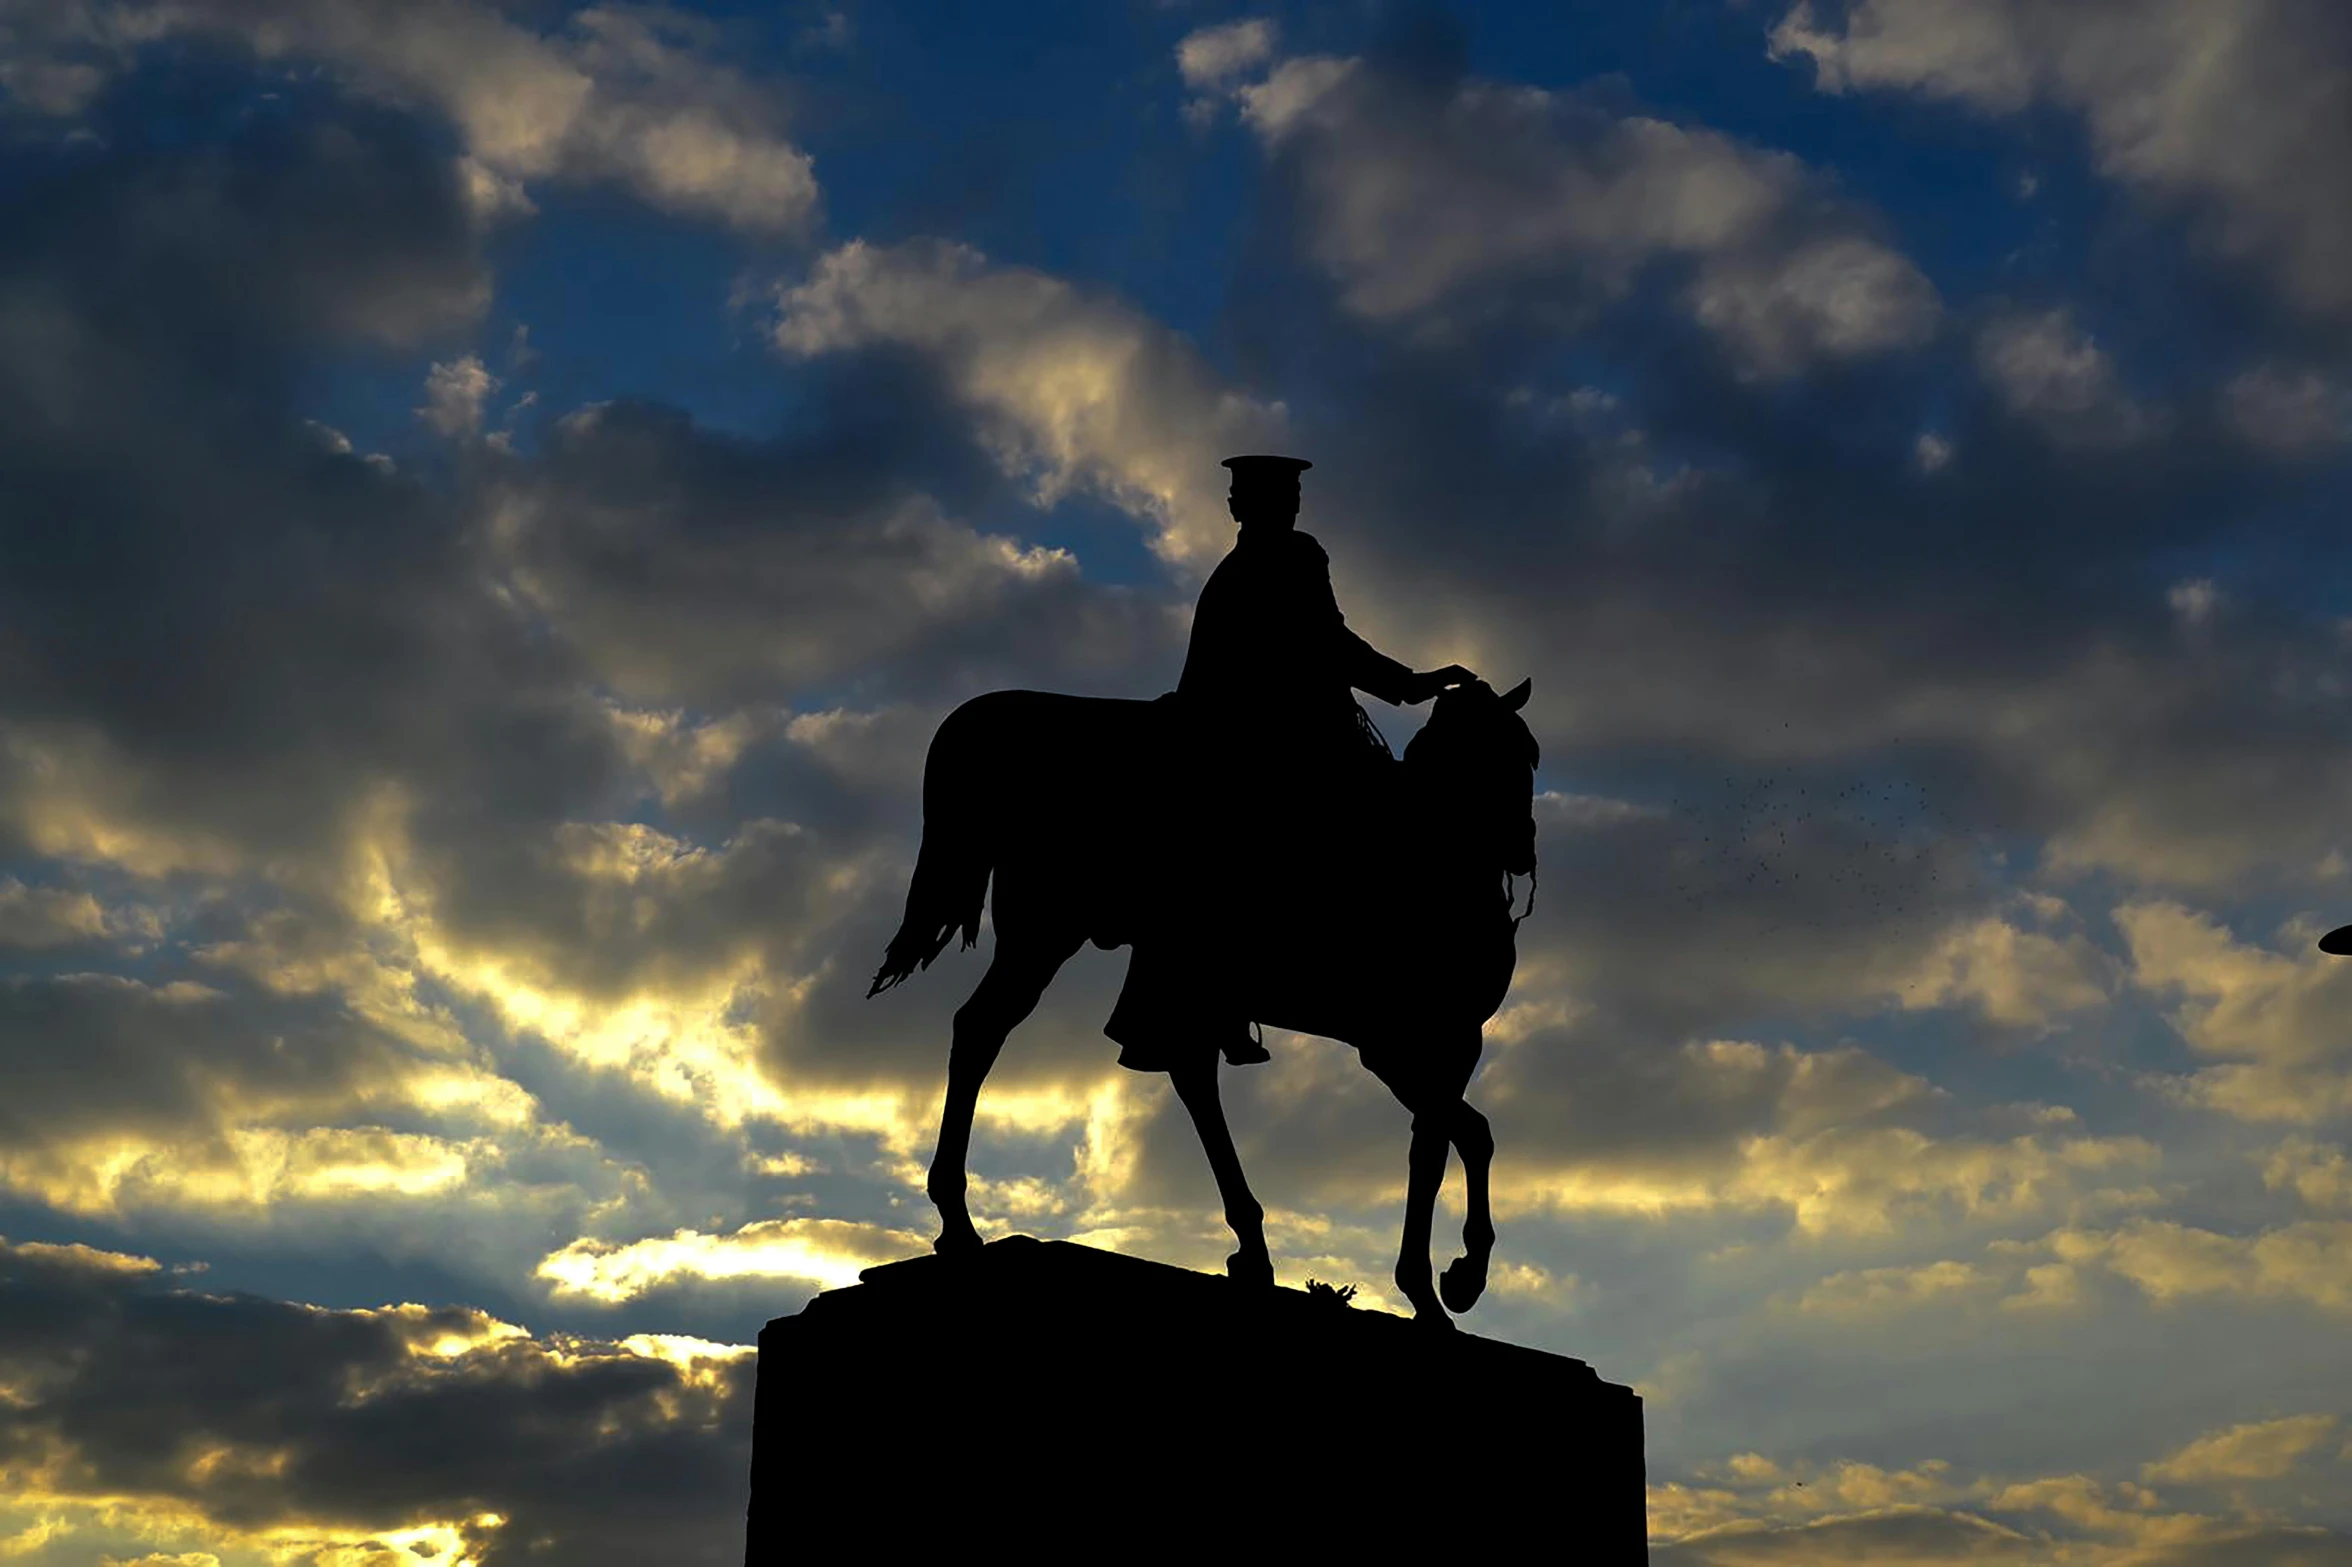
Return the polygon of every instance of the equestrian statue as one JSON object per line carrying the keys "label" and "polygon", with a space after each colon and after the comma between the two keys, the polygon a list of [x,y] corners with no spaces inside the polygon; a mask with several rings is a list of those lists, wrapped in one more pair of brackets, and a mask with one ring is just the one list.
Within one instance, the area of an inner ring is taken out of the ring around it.
{"label": "equestrian statue", "polygon": [[[1491,1131],[1464,1095],[1515,968],[1515,877],[1535,875],[1533,784],[1538,749],[1521,715],[1529,682],[1501,695],[1460,665],[1420,674],[1376,651],[1344,624],[1321,545],[1295,527],[1305,460],[1247,455],[1226,460],[1239,539],[1202,588],[1178,689],[1152,702],[1005,690],[970,699],[942,721],[926,758],[923,835],[904,913],[868,995],[881,993],[932,962],[958,933],[973,946],[993,881],[994,955],[976,990],[955,1014],[945,1108],[926,1188],[941,1217],[940,1253],[981,1246],[965,1204],[965,1165],[979,1091],[1010,1030],[1029,1015],[1059,968],[1085,944],[1133,947],[1126,984],[1105,1027],[1127,1068],[1168,1073],[1203,1142],[1237,1243],[1228,1275],[1271,1287],[1262,1209],[1248,1188],[1219,1100],[1217,1066],[1269,1060],[1253,1023],[1344,1041],[1412,1114],[1406,1212],[1395,1283],[1421,1320],[1445,1326],[1483,1293],[1494,1239],[1488,1197]],[[1464,1161],[1468,1197],[1463,1256],[1433,1279],[1429,1231],[1450,1145]],[[1399,762],[1354,699],[1358,690],[1395,705],[1436,704]]]}

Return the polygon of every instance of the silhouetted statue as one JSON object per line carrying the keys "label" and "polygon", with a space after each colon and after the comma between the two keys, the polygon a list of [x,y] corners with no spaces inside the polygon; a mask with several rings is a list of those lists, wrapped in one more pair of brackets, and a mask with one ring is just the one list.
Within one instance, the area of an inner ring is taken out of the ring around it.
{"label": "silhouetted statue", "polygon": [[[1227,1262],[1233,1278],[1272,1283],[1260,1207],[1249,1191],[1218,1100],[1217,1059],[1265,1059],[1244,1031],[1250,1021],[1346,1041],[1413,1115],[1407,1206],[1396,1284],[1422,1319],[1443,1324],[1483,1293],[1492,1246],[1487,1121],[1462,1098],[1516,964],[1512,877],[1535,873],[1534,740],[1520,716],[1530,683],[1501,696],[1459,665],[1420,675],[1375,652],[1343,624],[1320,546],[1295,529],[1300,460],[1230,458],[1240,541],[1204,587],[1179,691],[1150,703],[1009,690],[972,699],[943,720],[926,760],[923,837],[903,919],[868,994],[877,994],[931,963],[959,930],[972,946],[992,880],[996,952],[978,988],[956,1014],[942,1126],[926,1189],[941,1215],[940,1253],[980,1247],[965,1204],[965,1162],[979,1090],[1005,1039],[1081,944],[1136,946],[1128,982],[1109,1027],[1125,1065],[1168,1073],[1206,1148],[1239,1249]],[[1449,1144],[1463,1157],[1469,1188],[1463,1257],[1432,1282],[1429,1230]],[[1354,702],[1351,687],[1396,702],[1438,701],[1399,764]]]}
{"label": "silhouetted statue", "polygon": [[1268,890],[1254,886],[1276,865],[1308,869],[1358,851],[1363,830],[1379,828],[1393,805],[1393,756],[1350,694],[1358,689],[1395,705],[1416,705],[1474,676],[1457,665],[1423,675],[1378,652],[1346,626],[1330,582],[1328,557],[1313,537],[1296,529],[1303,459],[1239,455],[1223,462],[1233,475],[1228,507],[1240,528],[1237,544],[1210,576],[1198,598],[1185,665],[1169,713],[1197,804],[1166,838],[1155,904],[1164,917],[1137,939],[1126,986],[1104,1031],[1122,1046],[1120,1062],[1138,1070],[1170,1070],[1182,1054],[1216,1046],[1231,1065],[1269,1060],[1230,988],[1226,958],[1237,945],[1277,935],[1254,925]]}

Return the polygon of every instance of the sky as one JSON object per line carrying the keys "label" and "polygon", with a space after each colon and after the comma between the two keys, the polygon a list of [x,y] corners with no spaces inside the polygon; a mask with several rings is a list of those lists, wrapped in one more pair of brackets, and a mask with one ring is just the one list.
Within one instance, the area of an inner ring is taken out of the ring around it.
{"label": "sky", "polygon": [[[2324,0],[1662,0],[1650,6],[1074,0],[1020,7],[319,0],[0,0],[0,1559],[43,1567],[482,1567],[739,1561],[757,1329],[933,1234],[923,1190],[950,1029],[985,950],[864,999],[913,862],[927,737],[963,698],[1005,686],[1145,697],[1174,685],[1194,594],[1231,539],[1219,458],[1258,449],[1310,457],[1304,505],[1352,627],[1398,659],[1533,683],[1542,890],[1471,1095],[1495,1125],[1496,1283],[1465,1327],[1582,1359],[1645,1398],[1652,1558],[1663,1567],[1829,1562],[2278,1567],[2352,1558],[2352,968],[2313,944],[2351,916],[2352,11]],[[1164,1079],[1122,1071],[1101,1034],[1124,955],[1087,951],[1013,1039],[982,1103],[971,1200],[978,1223],[1215,1269],[1229,1246],[1204,1158]],[[1224,1093],[1283,1278],[1358,1284],[1357,1310],[1392,1310],[1407,1117],[1338,1043],[1281,1035]],[[1255,890],[1317,917],[1311,866]],[[1461,1218],[1458,1170],[1439,1210],[1441,1263]],[[1399,748],[1420,715],[1370,704]]]}

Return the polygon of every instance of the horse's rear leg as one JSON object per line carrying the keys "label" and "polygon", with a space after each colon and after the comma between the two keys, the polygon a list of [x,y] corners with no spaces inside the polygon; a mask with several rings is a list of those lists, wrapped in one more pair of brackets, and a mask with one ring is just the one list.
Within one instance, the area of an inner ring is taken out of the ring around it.
{"label": "horse's rear leg", "polygon": [[933,1245],[940,1254],[975,1250],[983,1244],[966,1208],[966,1166],[979,1092],[1011,1030],[1031,1013],[1051,979],[1077,946],[1017,950],[1007,944],[1000,929],[992,964],[973,993],[955,1014],[946,1099],[935,1153],[925,1187],[941,1218],[941,1233]]}
{"label": "horse's rear leg", "polygon": [[1192,1118],[1216,1178],[1226,1219],[1240,1246],[1227,1260],[1228,1277],[1248,1284],[1272,1287],[1275,1278],[1263,1230],[1263,1210],[1249,1188],[1223,1112],[1218,1088],[1216,1055],[1204,1051],[1199,1060],[1173,1068],[1170,1074],[1176,1092]]}

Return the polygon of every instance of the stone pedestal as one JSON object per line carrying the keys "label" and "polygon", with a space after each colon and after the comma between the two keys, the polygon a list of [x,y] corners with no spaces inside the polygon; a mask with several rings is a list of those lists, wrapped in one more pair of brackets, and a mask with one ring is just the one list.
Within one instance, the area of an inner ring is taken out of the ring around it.
{"label": "stone pedestal", "polygon": [[1558,1561],[1607,1567],[1646,1560],[1642,1402],[1576,1360],[1322,1301],[1299,1290],[1244,1291],[1223,1278],[1074,1245],[1015,1236],[963,1258],[917,1258],[866,1270],[859,1285],[826,1293],[760,1333],[747,1567],[823,1559],[845,1538],[872,1560],[1161,1560],[1196,1551],[1256,1560],[1278,1552],[1350,1567],[1436,1550],[1455,1561]]}

